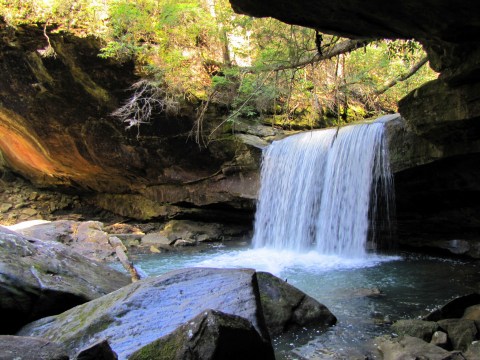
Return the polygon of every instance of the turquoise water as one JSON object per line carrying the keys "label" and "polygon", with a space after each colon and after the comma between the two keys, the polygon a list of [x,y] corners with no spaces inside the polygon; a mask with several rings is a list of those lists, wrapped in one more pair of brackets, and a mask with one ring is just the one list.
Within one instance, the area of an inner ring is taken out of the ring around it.
{"label": "turquoise water", "polygon": [[[303,329],[275,339],[274,343],[278,359],[352,359],[363,356],[371,350],[365,345],[369,339],[389,332],[389,322],[402,318],[413,318],[425,315],[436,307],[456,297],[471,292],[480,281],[479,272],[479,263],[475,261],[447,259],[403,253],[392,256],[369,255],[365,257],[355,259],[321,255],[313,251],[302,253],[240,247],[217,246],[198,251],[132,256],[133,261],[148,275],[156,275],[184,267],[247,267],[273,273],[297,287],[327,306],[338,319],[338,324],[326,331],[318,329]],[[373,296],[365,296],[379,290],[382,294]]]}

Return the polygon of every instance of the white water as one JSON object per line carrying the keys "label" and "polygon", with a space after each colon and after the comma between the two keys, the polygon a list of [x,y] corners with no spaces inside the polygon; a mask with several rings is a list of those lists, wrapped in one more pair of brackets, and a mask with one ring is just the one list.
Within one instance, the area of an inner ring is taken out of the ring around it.
{"label": "white water", "polygon": [[253,243],[255,248],[269,247],[278,250],[289,250],[297,252],[306,252],[313,250],[325,255],[338,255],[344,257],[364,257],[370,227],[375,223],[378,200],[377,197],[385,193],[382,188],[392,183],[388,163],[387,148],[383,139],[384,129],[383,122],[343,127],[339,131],[332,129],[303,133],[273,143],[264,151],[262,163],[261,184],[256,216]]}

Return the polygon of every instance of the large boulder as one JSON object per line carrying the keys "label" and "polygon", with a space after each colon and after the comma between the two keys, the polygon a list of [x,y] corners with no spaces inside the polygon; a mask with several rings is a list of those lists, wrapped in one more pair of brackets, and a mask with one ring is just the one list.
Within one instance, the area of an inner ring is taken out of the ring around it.
{"label": "large boulder", "polygon": [[51,340],[55,339],[67,345],[71,356],[75,355],[80,349],[102,339],[108,339],[112,348],[122,360],[144,346],[170,333],[206,309],[212,309],[242,317],[250,321],[263,339],[268,340],[269,336],[262,314],[255,271],[248,269],[233,270],[225,269],[191,268],[171,272],[164,275],[139,281],[112,293],[74,308],[59,315],[39,320],[24,327],[19,334],[23,335],[44,337]]}
{"label": "large boulder", "polygon": [[28,322],[47,316],[60,313],[77,305],[102,296],[129,284],[129,278],[123,274],[92,260],[86,258],[63,245],[55,242],[48,242],[26,237],[0,226],[0,317],[4,320],[0,321],[0,333],[13,333]]}
{"label": "large boulder", "polygon": [[208,360],[241,360],[245,359],[258,360],[266,360],[275,359],[272,345],[261,337],[249,321],[241,317],[211,310],[206,310],[171,333],[145,346],[130,356],[128,360],[149,360],[153,359],[166,360],[193,360],[197,359]]}
{"label": "large boulder", "polygon": [[337,319],[327,308],[316,300],[279,278],[265,272],[258,272],[257,275],[263,312],[268,330],[272,336],[279,335],[291,329],[299,328],[307,326],[313,326],[324,327],[334,325]]}
{"label": "large boulder", "polygon": [[45,339],[34,337],[25,337],[6,335],[0,335],[0,360],[66,360],[70,359],[65,349],[59,344],[54,343]]}
{"label": "large boulder", "polygon": [[[232,269],[191,268],[174,271],[160,276],[139,281],[100,298],[76,307],[61,314],[36,321],[22,328],[18,335],[39,336],[66,344],[70,355],[74,356],[80,349],[106,338],[121,360],[135,353],[139,356],[167,344],[175,344],[175,353],[182,354],[186,351],[183,347],[191,343],[191,337],[184,335],[204,331],[219,334],[230,342],[232,334],[240,332],[257,343],[270,341],[268,329],[277,327],[288,328],[288,320],[286,316],[282,325],[265,323],[272,320],[270,316],[264,316],[263,311],[272,312],[275,305],[270,296],[259,290],[256,271],[249,269]],[[332,316],[323,306],[315,305],[303,306],[301,300],[299,306],[302,310],[298,312],[290,308],[289,318],[305,315],[310,322],[314,319],[308,312],[315,310],[320,311],[324,318],[317,317],[316,321],[324,325],[326,317],[331,320]],[[215,312],[209,313],[209,309],[221,312],[229,315],[219,315]],[[257,336],[248,330],[249,326],[255,329]],[[204,311],[208,312],[193,321],[195,317]],[[284,304],[280,304],[279,311],[283,313]],[[229,318],[230,314],[245,319]],[[202,343],[208,338],[198,337]],[[201,325],[203,320],[211,323],[205,325]],[[182,344],[176,343],[182,339]]]}
{"label": "large boulder", "polygon": [[466,310],[471,307],[480,304],[480,293],[472,293],[467,295],[466,295],[453,299],[443,306],[435,310],[426,316],[424,319],[430,321],[437,321],[445,319],[454,318],[462,318],[464,315]]}

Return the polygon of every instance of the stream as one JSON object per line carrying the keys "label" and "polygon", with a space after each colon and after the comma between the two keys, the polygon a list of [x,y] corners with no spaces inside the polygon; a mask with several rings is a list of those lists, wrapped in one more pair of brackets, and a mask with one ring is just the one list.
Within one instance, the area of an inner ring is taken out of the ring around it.
{"label": "stream", "polygon": [[344,258],[332,255],[328,256],[312,251],[300,253],[286,250],[254,249],[245,246],[215,245],[207,249],[186,251],[134,256],[132,260],[149,276],[159,275],[172,270],[187,267],[247,267],[270,272],[302,290],[328,307],[338,319],[337,325],[327,329],[301,329],[273,339],[277,359],[361,359],[372,350],[369,340],[379,335],[390,333],[389,323],[399,319],[420,317],[424,315],[454,298],[471,292],[479,282],[479,261],[461,260],[406,253],[400,253],[393,255],[377,255],[371,254],[358,258]]}

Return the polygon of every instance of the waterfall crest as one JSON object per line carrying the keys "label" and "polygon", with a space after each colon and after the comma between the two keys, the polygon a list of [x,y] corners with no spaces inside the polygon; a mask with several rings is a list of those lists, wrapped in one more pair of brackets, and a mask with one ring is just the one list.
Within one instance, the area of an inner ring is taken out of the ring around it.
{"label": "waterfall crest", "polygon": [[388,160],[388,151],[384,139],[384,123],[379,123],[345,126],[339,130],[331,129],[308,132],[292,136],[280,141],[274,142],[263,152],[260,190],[255,221],[255,230],[253,240],[254,248],[265,247],[298,251],[316,250],[321,253],[348,256],[363,256],[366,252],[365,248],[369,232],[374,225],[379,203],[389,204],[389,200],[381,202],[378,197],[389,193],[392,181]]}

